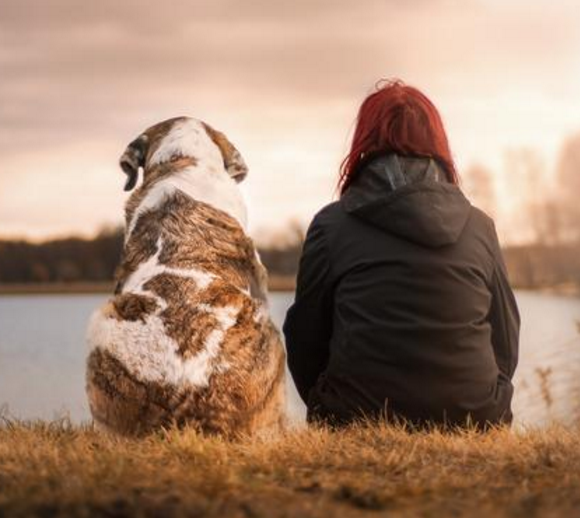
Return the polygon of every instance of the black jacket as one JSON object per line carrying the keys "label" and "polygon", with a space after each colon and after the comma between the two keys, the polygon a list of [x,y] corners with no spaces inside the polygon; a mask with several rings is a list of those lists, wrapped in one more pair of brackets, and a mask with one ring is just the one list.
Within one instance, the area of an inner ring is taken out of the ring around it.
{"label": "black jacket", "polygon": [[309,228],[300,263],[295,302],[289,310],[284,325],[289,367],[301,397],[308,404],[309,418],[320,418],[340,424],[361,416],[399,416],[417,424],[428,423],[464,424],[468,417],[477,425],[511,421],[512,380],[518,357],[519,314],[515,299],[510,288],[492,220],[468,202],[458,187],[445,181],[442,169],[433,160],[392,155],[376,158],[364,167],[340,200],[325,207],[316,215]]}

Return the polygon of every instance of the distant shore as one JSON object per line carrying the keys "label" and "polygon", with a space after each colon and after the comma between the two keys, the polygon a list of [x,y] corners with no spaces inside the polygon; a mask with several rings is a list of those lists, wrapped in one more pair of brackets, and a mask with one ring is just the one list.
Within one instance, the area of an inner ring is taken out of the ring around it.
{"label": "distant shore", "polygon": [[[67,294],[111,294],[114,290],[114,282],[101,282],[81,281],[77,282],[20,283],[0,283],[0,295],[18,295]],[[513,284],[513,288],[517,290],[538,292],[555,295],[580,297],[580,283],[569,282],[550,285],[545,284],[533,286]],[[268,284],[269,292],[294,292],[296,285],[296,276],[270,275]]]}
{"label": "distant shore", "polygon": [[515,290],[516,289],[531,291],[536,291],[548,294],[568,296],[580,297],[580,283],[570,283],[562,283],[549,286],[540,286],[531,288],[527,287],[521,287],[515,286]]}
{"label": "distant shore", "polygon": [[[84,282],[62,282],[40,283],[0,283],[0,295],[31,295],[54,294],[111,294],[114,289],[114,282]],[[274,275],[269,277],[269,290],[273,292],[294,291],[295,287],[295,278],[290,276],[278,276]]]}
{"label": "distant shore", "polygon": [[[61,282],[39,283],[0,283],[0,295],[14,295],[89,294],[111,294],[114,289],[114,282],[84,282]],[[555,295],[580,297],[580,283],[563,283],[549,286],[545,285],[531,287],[514,285],[514,289],[525,291],[532,291]],[[283,276],[273,275],[269,277],[269,292],[294,292],[295,288],[295,277],[291,276]]]}
{"label": "distant shore", "polygon": [[[0,283],[0,295],[26,295],[59,294],[111,294],[114,289],[114,282],[84,282],[61,282],[39,283]],[[556,295],[580,297],[580,283],[559,283],[561,284],[536,286],[535,287],[514,285],[515,290],[533,291]],[[294,292],[295,288],[295,276],[289,276],[271,275],[269,278],[269,291],[274,292]]]}

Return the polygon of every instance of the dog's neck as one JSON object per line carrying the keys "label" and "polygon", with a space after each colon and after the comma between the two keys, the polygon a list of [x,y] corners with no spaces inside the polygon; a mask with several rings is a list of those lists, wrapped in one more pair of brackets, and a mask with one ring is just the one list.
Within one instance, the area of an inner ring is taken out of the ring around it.
{"label": "dog's neck", "polygon": [[151,182],[144,182],[142,186],[136,190],[130,199],[138,200],[136,207],[130,213],[125,234],[125,242],[127,243],[141,215],[158,207],[178,191],[185,194],[195,200],[206,203],[224,212],[237,220],[245,231],[247,224],[246,206],[237,183],[226,173],[221,157],[219,161],[212,160],[196,159],[194,165],[188,165],[174,170]]}

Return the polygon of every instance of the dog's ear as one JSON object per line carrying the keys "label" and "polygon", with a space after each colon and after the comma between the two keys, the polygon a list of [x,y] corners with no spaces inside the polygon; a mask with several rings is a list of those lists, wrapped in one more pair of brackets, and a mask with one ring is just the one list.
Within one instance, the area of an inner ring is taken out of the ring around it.
{"label": "dog's ear", "polygon": [[135,186],[138,179],[138,172],[140,167],[143,168],[145,164],[149,143],[148,135],[142,134],[129,144],[120,158],[119,163],[123,171],[127,175],[127,179],[124,188],[125,191],[131,191]]}
{"label": "dog's ear", "polygon": [[229,175],[239,183],[245,178],[248,172],[248,168],[240,153],[224,134],[216,130],[204,122],[203,124],[208,135],[221,151],[223,157],[225,168]]}

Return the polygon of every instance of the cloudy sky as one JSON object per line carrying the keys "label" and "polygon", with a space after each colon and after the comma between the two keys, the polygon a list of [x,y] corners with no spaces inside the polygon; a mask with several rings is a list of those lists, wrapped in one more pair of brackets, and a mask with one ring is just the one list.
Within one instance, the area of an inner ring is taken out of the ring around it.
{"label": "cloudy sky", "polygon": [[504,209],[508,209],[516,194],[506,192],[505,150],[535,148],[551,173],[563,138],[580,130],[580,17],[575,0],[413,0],[409,1],[381,0],[196,0],[79,2],[75,0],[0,0],[0,235],[39,238],[74,233],[89,235],[105,224],[119,224],[126,194],[117,160],[125,145],[146,127],[165,118],[185,114],[204,119],[227,134],[240,150],[252,170],[244,187],[250,209],[252,233],[259,238],[295,219],[306,224],[318,208],[333,199],[337,167],[346,150],[357,107],[380,77],[399,77],[426,92],[441,110],[460,171],[477,162],[493,170]]}

